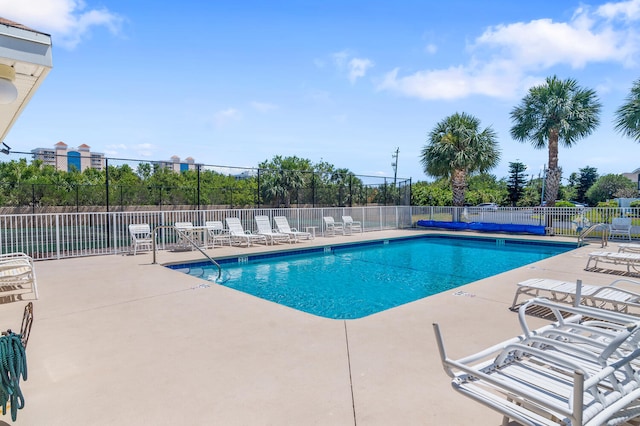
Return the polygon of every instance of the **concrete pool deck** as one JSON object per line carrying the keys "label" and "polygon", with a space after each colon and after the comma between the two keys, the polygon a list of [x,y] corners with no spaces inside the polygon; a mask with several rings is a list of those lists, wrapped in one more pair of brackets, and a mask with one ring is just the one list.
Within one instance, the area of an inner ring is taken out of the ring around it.
{"label": "concrete pool deck", "polygon": [[[218,285],[202,286],[202,280],[151,263],[152,254],[100,256],[36,262],[40,299],[34,302],[34,322],[27,350],[28,380],[20,383],[26,402],[18,414],[16,425],[365,425],[500,425],[501,415],[455,392],[441,366],[431,324],[439,322],[450,357],[458,358],[520,333],[516,315],[510,309],[517,282],[534,277],[551,278],[605,285],[619,277],[611,274],[584,271],[589,251],[601,250],[599,242],[591,245],[364,318],[344,321],[316,317]],[[276,250],[409,235],[447,233],[432,231],[377,231],[352,236],[316,239],[293,245],[275,245]],[[0,305],[0,328],[19,330],[25,300]],[[157,262],[164,263],[204,258],[198,251],[177,253],[160,251]],[[217,248],[206,251],[212,258],[267,250],[262,245],[249,248]],[[575,242],[576,238],[515,236],[499,235],[504,238]],[[0,417],[0,423],[12,424],[10,414]],[[617,244],[610,241],[608,251],[617,251]],[[543,324],[543,319],[534,318],[531,322]]]}

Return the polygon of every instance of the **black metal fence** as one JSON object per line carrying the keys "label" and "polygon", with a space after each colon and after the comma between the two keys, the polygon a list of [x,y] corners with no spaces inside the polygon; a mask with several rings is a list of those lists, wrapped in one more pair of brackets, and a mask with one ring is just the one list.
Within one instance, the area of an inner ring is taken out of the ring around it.
{"label": "black metal fence", "polygon": [[[331,172],[229,167],[189,163],[176,164],[105,158],[102,170],[57,172],[57,177],[38,175],[37,167],[26,179],[14,179],[12,174],[0,171],[0,202],[5,213],[40,213],[58,211],[108,211],[217,208],[346,207],[376,205],[411,205],[411,179],[358,175],[348,172]],[[86,184],[86,179],[96,183]]]}

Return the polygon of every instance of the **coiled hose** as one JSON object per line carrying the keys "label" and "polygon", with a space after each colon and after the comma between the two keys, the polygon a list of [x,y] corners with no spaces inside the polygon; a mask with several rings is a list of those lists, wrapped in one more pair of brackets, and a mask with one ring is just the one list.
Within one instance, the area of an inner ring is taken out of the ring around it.
{"label": "coiled hose", "polygon": [[21,338],[22,336],[9,331],[6,335],[0,336],[0,404],[2,404],[2,414],[5,415],[7,410],[7,403],[9,401],[12,421],[16,421],[17,415],[17,410],[24,408],[24,398],[19,385],[21,375],[26,382],[27,378],[27,368],[26,353]]}

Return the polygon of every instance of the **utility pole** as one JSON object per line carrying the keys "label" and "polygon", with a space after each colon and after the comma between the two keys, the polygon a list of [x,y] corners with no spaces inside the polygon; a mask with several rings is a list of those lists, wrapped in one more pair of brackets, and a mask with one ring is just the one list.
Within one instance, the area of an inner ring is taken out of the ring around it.
{"label": "utility pole", "polygon": [[399,148],[397,147],[395,151],[392,155],[392,157],[394,160],[391,164],[394,170],[394,188],[396,187],[397,177],[398,156],[399,152]]}

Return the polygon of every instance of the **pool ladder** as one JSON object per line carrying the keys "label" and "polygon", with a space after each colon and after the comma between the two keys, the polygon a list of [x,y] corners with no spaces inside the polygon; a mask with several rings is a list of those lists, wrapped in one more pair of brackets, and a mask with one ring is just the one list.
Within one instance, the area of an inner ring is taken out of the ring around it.
{"label": "pool ladder", "polygon": [[601,223],[597,223],[599,224],[594,224],[587,228],[582,230],[581,231],[578,236],[578,248],[584,243],[584,240],[587,236],[595,231],[600,230],[602,231],[601,244],[602,249],[608,245],[608,228],[607,224]]}
{"label": "pool ladder", "polygon": [[199,251],[214,265],[218,268],[218,274],[216,280],[220,280],[222,273],[222,269],[220,265],[213,259],[202,250],[200,246],[195,242],[184,232],[178,229],[171,225],[162,225],[154,228],[152,235],[153,235],[152,243],[153,259],[153,264],[156,264],[156,240],[155,236],[158,229],[172,229],[181,237],[188,242]]}

